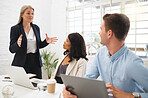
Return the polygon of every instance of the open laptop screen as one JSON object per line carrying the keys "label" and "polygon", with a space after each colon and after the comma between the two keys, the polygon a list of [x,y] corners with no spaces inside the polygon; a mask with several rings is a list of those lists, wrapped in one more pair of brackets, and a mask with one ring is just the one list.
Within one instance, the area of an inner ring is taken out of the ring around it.
{"label": "open laptop screen", "polygon": [[[33,89],[37,89],[37,87],[34,87],[30,80],[23,67],[9,66],[11,67],[8,67],[6,71],[7,71],[8,74],[14,83],[15,84],[19,85]],[[37,86],[37,84],[33,84],[36,86]]]}

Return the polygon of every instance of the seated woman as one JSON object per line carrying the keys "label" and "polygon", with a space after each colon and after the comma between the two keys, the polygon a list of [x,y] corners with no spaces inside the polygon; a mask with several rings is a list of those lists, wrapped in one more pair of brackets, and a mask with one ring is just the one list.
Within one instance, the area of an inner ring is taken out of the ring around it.
{"label": "seated woman", "polygon": [[87,60],[86,55],[87,55],[86,52],[86,48],[84,40],[82,36],[78,33],[73,33],[69,34],[66,40],[63,45],[63,48],[67,50],[64,53],[65,56],[60,59],[57,65],[54,75],[51,77],[56,79],[57,83],[61,83],[61,84],[63,83],[61,78],[60,75],[60,74],[64,74],[72,76],[76,76],[81,77],[85,74],[86,70],[86,66],[88,58]]}

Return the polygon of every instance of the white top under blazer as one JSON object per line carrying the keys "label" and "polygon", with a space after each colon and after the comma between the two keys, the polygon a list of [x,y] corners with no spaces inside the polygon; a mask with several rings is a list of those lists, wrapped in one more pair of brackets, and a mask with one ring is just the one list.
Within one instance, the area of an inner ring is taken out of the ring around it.
{"label": "white top under blazer", "polygon": [[31,28],[29,32],[29,33],[28,35],[25,31],[26,34],[27,40],[27,53],[35,53],[37,48],[36,39],[33,29]]}

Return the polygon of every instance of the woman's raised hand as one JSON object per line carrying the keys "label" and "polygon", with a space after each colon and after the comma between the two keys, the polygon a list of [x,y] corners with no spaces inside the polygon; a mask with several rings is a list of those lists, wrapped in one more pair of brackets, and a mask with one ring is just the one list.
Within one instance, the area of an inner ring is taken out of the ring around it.
{"label": "woman's raised hand", "polygon": [[18,46],[21,47],[22,37],[24,35],[21,34],[18,39],[17,42]]}
{"label": "woman's raised hand", "polygon": [[46,42],[48,43],[55,44],[55,41],[56,43],[58,39],[56,38],[58,37],[48,37],[47,32],[46,35]]}

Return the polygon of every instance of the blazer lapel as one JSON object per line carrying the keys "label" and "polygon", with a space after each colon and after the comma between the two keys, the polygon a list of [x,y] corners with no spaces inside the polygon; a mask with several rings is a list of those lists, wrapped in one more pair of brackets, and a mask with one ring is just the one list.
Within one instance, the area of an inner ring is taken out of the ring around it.
{"label": "blazer lapel", "polygon": [[77,63],[76,59],[73,59],[69,64],[66,70],[66,75],[69,75],[72,70],[76,64]]}
{"label": "blazer lapel", "polygon": [[[35,26],[33,26],[35,25],[31,23],[32,27],[33,30],[36,37],[36,44],[37,42],[38,43],[39,39],[39,35],[37,34],[39,34]],[[39,48],[38,44],[37,45],[37,48]]]}
{"label": "blazer lapel", "polygon": [[[27,47],[27,37],[26,37],[26,33],[25,32],[22,24],[20,24],[20,31],[22,33],[23,36],[22,36],[22,43],[24,43],[24,47]],[[23,44],[22,45],[23,45]]]}
{"label": "blazer lapel", "polygon": [[26,33],[25,32],[22,24],[20,24],[20,29],[22,33],[22,35],[26,38],[24,39],[28,39],[26,37]]}

